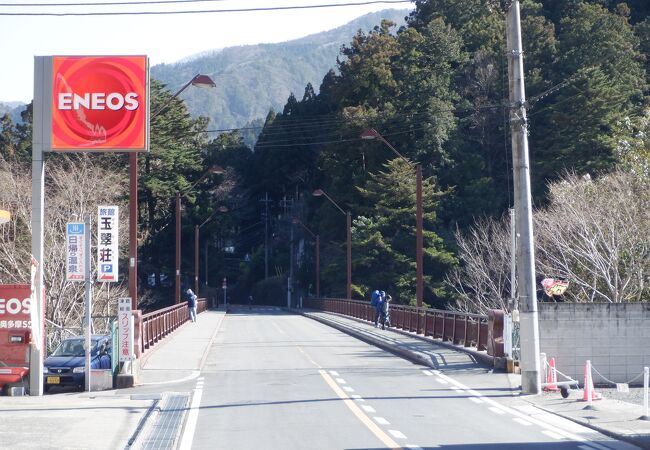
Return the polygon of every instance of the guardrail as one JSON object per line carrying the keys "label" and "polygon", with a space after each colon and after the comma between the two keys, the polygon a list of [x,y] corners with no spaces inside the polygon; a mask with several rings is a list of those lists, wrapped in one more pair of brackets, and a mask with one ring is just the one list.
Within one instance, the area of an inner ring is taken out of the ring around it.
{"label": "guardrail", "polygon": [[[152,347],[158,342],[179,327],[189,320],[188,308],[185,301],[176,305],[164,308],[142,315],[141,322],[141,347],[143,352]],[[207,309],[207,299],[198,299],[197,308],[197,313],[201,313]]]}
{"label": "guardrail", "polygon": [[[400,305],[390,305],[391,326],[426,336],[428,336],[479,350],[488,350],[488,343],[489,317],[485,315],[465,313]],[[339,299],[312,299],[304,300],[304,307],[341,314],[372,322],[375,316],[375,309],[366,301]]]}

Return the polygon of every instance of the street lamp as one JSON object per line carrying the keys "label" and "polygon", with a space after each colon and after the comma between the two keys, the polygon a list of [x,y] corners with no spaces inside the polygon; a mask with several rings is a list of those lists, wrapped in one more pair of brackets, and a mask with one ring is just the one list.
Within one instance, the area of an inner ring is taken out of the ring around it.
{"label": "street lamp", "polygon": [[210,174],[221,174],[225,172],[219,165],[212,166],[198,179],[187,189],[182,194],[178,191],[176,192],[175,205],[175,223],[176,227],[175,246],[175,294],[174,301],[177,305],[180,301],[180,288],[181,250],[181,197],[192,191],[195,186],[207,176]]}
{"label": "street lamp", "polygon": [[[194,291],[197,296],[199,295],[199,230],[212,219],[217,212],[223,213],[228,211],[228,208],[224,206],[220,206],[204,221],[199,225],[195,225],[195,289]],[[206,245],[205,267],[205,271],[206,285],[207,283],[207,247]]]}
{"label": "street lamp", "polygon": [[419,163],[414,164],[395,149],[379,132],[374,129],[367,129],[362,132],[361,138],[365,140],[373,140],[377,139],[385,144],[399,157],[410,165],[416,167],[416,303],[418,308],[422,307],[423,299],[423,209],[422,186],[422,169]]}
{"label": "street lamp", "polygon": [[[129,153],[129,177],[130,181],[129,194],[129,295],[131,298],[132,309],[137,309],[137,261],[138,257],[137,253],[138,249],[137,239],[138,209],[138,179],[137,156],[136,152]],[[166,109],[174,98],[191,85],[203,88],[215,87],[216,85],[208,75],[197,74],[186,84],[180,89],[161,107],[150,116],[150,121],[156,117]]]}
{"label": "street lamp", "polygon": [[293,218],[292,221],[294,224],[298,224],[302,226],[315,240],[316,249],[315,252],[315,260],[316,282],[316,298],[320,298],[320,246],[319,235],[313,233],[302,221],[297,218]]}
{"label": "street lamp", "polygon": [[347,299],[351,299],[352,288],[352,284],[351,280],[352,276],[351,253],[351,215],[350,211],[345,212],[326,192],[321,189],[317,189],[311,194],[314,196],[324,196],[338,209],[346,216],[347,234]]}

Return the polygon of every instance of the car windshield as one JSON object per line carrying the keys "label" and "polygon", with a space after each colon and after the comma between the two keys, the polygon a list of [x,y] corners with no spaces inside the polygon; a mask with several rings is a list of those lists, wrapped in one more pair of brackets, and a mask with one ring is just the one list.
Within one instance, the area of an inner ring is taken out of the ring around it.
{"label": "car windshield", "polygon": [[[67,339],[61,342],[61,344],[54,351],[51,356],[67,357],[84,356],[85,355],[84,348],[84,338],[78,338],[76,339]],[[94,355],[97,353],[97,346],[98,340],[93,338],[92,343],[92,350],[91,354]]]}

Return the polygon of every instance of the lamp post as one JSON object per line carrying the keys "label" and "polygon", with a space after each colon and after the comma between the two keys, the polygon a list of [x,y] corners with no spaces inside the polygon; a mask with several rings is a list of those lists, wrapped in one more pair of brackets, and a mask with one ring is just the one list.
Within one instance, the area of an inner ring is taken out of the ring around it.
{"label": "lamp post", "polygon": [[423,209],[422,186],[422,169],[419,163],[414,164],[394,148],[379,132],[374,129],[370,129],[362,131],[361,138],[365,140],[373,140],[377,139],[385,144],[400,158],[416,169],[416,303],[418,308],[422,307],[423,301]]}
{"label": "lamp post", "polygon": [[[137,156],[136,152],[129,153],[129,177],[130,181],[129,192],[129,295],[131,298],[132,309],[137,309],[137,261],[138,257],[137,253],[138,247],[137,241],[138,207],[138,179]],[[168,107],[172,100],[182,93],[185,89],[191,85],[203,88],[209,88],[217,86],[208,75],[197,74],[171,97],[164,105],[151,115],[150,120],[154,119]]]}
{"label": "lamp post", "polygon": [[[228,208],[224,206],[220,206],[204,221],[199,225],[195,225],[195,284],[194,282],[195,289],[194,291],[197,296],[199,295],[199,230],[212,219],[217,212],[227,212]],[[207,245],[206,250],[205,262],[206,262],[205,268],[206,286],[207,284]]]}
{"label": "lamp post", "polygon": [[321,189],[317,189],[311,194],[314,196],[324,196],[338,209],[346,216],[347,236],[347,299],[351,299],[352,284],[351,280],[352,276],[351,253],[351,215],[350,211],[345,212],[326,192]]}
{"label": "lamp post", "polygon": [[[180,302],[180,294],[181,286],[180,288],[181,252],[181,193],[177,190],[175,198],[175,223],[176,227],[175,240],[175,292],[174,303],[177,304]],[[186,190],[183,193],[183,197],[194,189],[193,188],[209,174],[221,174],[225,172],[220,166],[214,165],[209,169]]]}
{"label": "lamp post", "polygon": [[311,231],[302,221],[297,218],[293,218],[292,221],[294,224],[298,224],[308,232],[315,240],[315,261],[316,283],[316,298],[320,298],[320,245],[319,236]]}

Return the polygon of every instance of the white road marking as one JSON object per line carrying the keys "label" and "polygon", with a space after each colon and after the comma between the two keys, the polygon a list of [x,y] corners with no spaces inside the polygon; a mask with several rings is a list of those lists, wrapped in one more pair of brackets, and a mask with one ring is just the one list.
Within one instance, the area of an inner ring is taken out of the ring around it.
{"label": "white road marking", "polygon": [[338,377],[339,375],[340,374],[336,371],[330,370],[330,374],[333,376]]}
{"label": "white road marking", "polygon": [[190,380],[195,379],[200,375],[200,371],[192,371],[192,373],[184,378],[173,380],[166,381],[156,382],[143,383],[138,386],[156,385],[159,385],[172,384],[190,381]]}
{"label": "white road marking", "polygon": [[[494,400],[485,396],[478,392],[468,387],[448,376],[441,373],[436,373],[439,377],[456,386],[467,390],[468,393],[477,397],[493,407],[501,410],[505,413],[510,414],[523,420],[531,422],[545,429],[556,432],[563,436],[565,438],[578,442],[587,442],[587,439],[574,433],[559,429],[555,426],[526,415],[512,408],[502,405]],[[596,448],[599,448],[597,444],[589,442],[589,444]]]}
{"label": "white road marking", "polygon": [[484,402],[480,399],[476,397],[468,397],[469,399],[475,403],[480,404]]}
{"label": "white road marking", "polygon": [[522,418],[518,417],[514,417],[512,420],[520,424],[525,426],[529,426],[533,424],[532,423]]}
{"label": "white road marking", "polygon": [[433,376],[433,372],[432,372],[428,370],[422,370],[423,373],[428,376]]}
{"label": "white road marking", "polygon": [[390,423],[389,421],[382,417],[373,417],[376,422],[382,425],[389,425]]}
{"label": "white road marking", "polygon": [[397,430],[388,430],[391,435],[396,438],[401,439],[405,439],[407,438],[404,434]]}
{"label": "white road marking", "polygon": [[347,384],[345,380],[341,378],[336,378],[337,383],[342,384]]}
{"label": "white road marking", "polygon": [[353,388],[348,386],[344,386],[343,389],[348,392],[354,392],[354,389]]}
{"label": "white road marking", "polygon": [[365,402],[365,398],[364,400],[360,395],[356,394],[352,394],[351,397],[353,399],[356,401],[361,402]]}
{"label": "white road marking", "polygon": [[563,436],[559,435],[559,434],[549,430],[542,430],[542,433],[552,438],[559,440],[563,439]]}
{"label": "white road marking", "polygon": [[436,381],[442,384],[448,384],[448,381],[445,380],[441,378],[436,378]]}
{"label": "white road marking", "polygon": [[463,390],[455,386],[452,386],[451,389],[457,392],[463,392]]}
{"label": "white road marking", "polygon": [[361,405],[362,409],[364,409],[365,412],[370,413],[376,413],[376,411],[372,406],[366,405]]}
{"label": "white road marking", "polygon": [[[199,411],[203,388],[197,385],[192,398],[188,415],[185,425],[183,429],[183,433],[179,447],[179,450],[191,450],[192,446],[192,443],[198,418]],[[199,380],[204,381],[203,376]]]}
{"label": "white road marking", "polygon": [[493,412],[500,415],[506,414],[506,412],[498,408],[494,407],[489,407],[488,409]]}
{"label": "white road marking", "polygon": [[409,449],[418,450],[423,450],[422,447],[415,445],[406,444],[408,445],[404,446]]}

